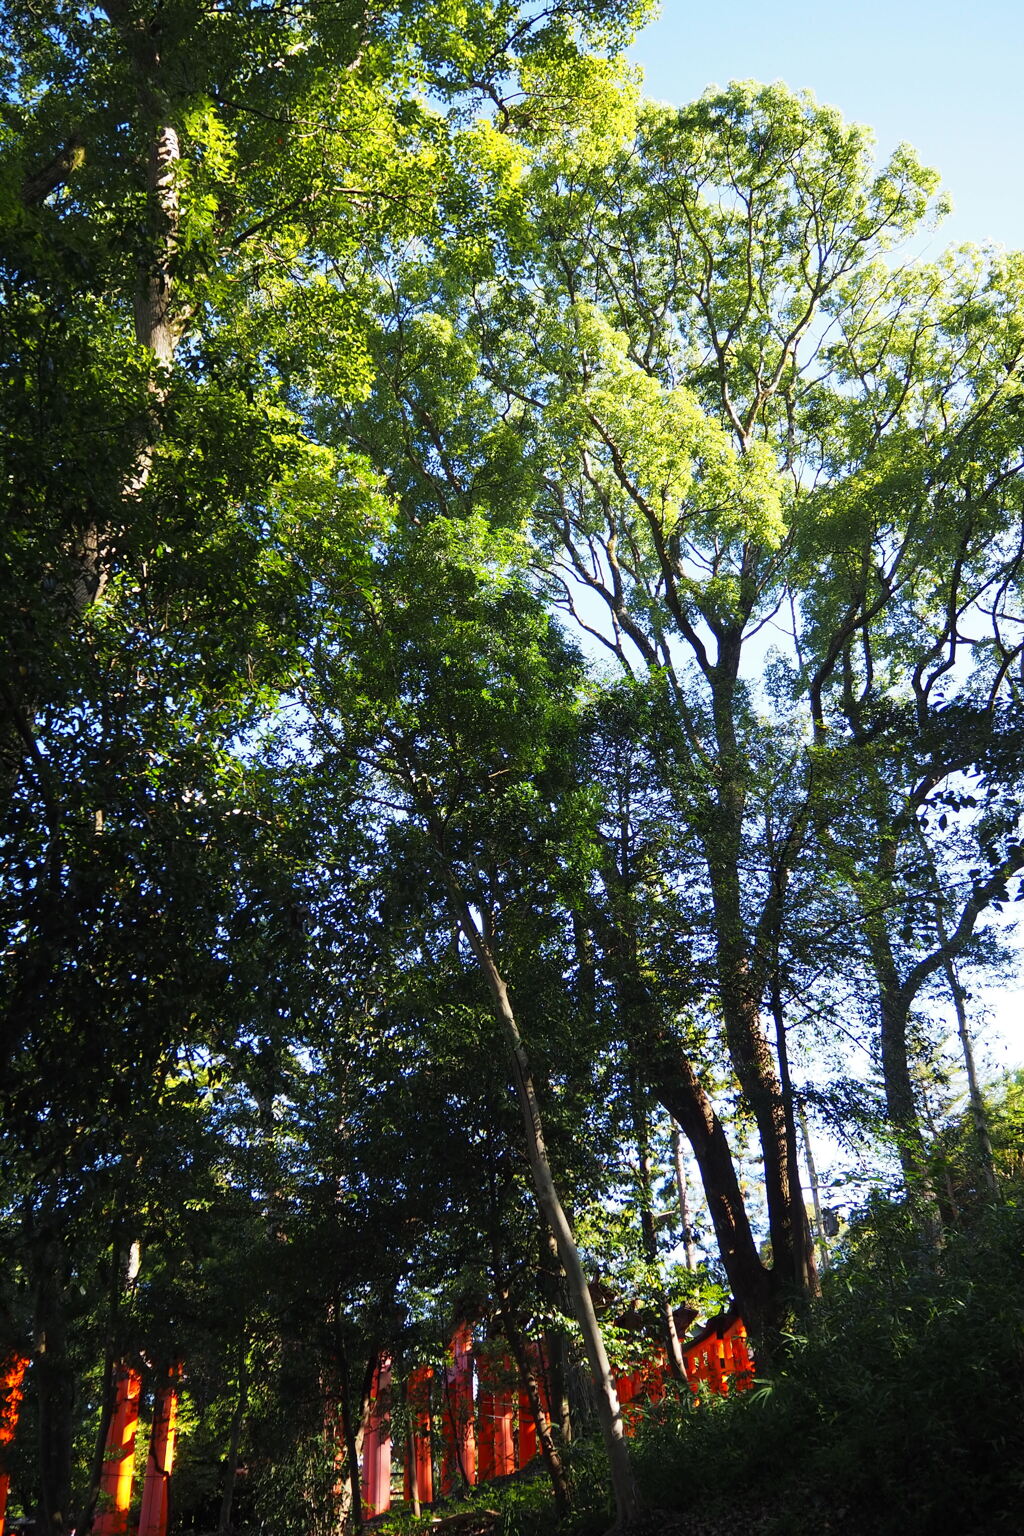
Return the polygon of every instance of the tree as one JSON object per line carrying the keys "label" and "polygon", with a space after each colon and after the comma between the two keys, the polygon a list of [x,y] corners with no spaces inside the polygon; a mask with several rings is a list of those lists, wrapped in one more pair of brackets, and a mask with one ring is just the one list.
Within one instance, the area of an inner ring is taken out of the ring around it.
{"label": "tree", "polygon": [[481,973],[505,1044],[538,1203],[555,1241],[592,1376],[620,1528],[635,1525],[638,1508],[612,1375],[585,1275],[549,1156],[540,1096],[505,967],[515,958],[515,910],[527,895],[514,859],[530,857],[534,881],[558,880],[560,864],[586,856],[563,775],[579,665],[517,572],[515,539],[491,533],[480,517],[435,518],[421,530],[401,531],[381,554],[376,583],[359,594],[336,588],[335,623],[312,654],[306,695],[314,741],[358,766],[362,793],[370,803],[383,799],[390,813],[414,832],[423,859]]}
{"label": "tree", "polygon": [[[859,644],[886,650],[886,668],[865,663],[868,686],[891,702],[909,598],[941,619],[999,594],[1004,623],[1012,622],[1015,582],[1017,283],[1012,262],[986,269],[967,256],[936,273],[925,267],[893,270],[885,258],[924,218],[937,182],[905,146],[875,172],[867,133],[784,88],[735,85],[676,113],[648,108],[624,148],[570,136],[534,165],[522,193],[534,239],[519,224],[490,266],[452,272],[435,249],[417,255],[396,289],[390,327],[394,382],[417,329],[445,313],[445,356],[458,360],[462,394],[440,410],[438,385],[376,392],[417,467],[402,489],[486,505],[499,429],[517,467],[519,495],[534,494],[530,525],[551,593],[630,676],[648,677],[665,702],[655,713],[660,770],[708,885],[717,1003],[733,1069],[757,1123],[765,1164],[774,1264],[765,1275],[754,1252],[740,1302],[751,1316],[779,1319],[792,1296],[814,1287],[785,1042],[783,940],[795,868],[826,831],[833,800],[825,733]],[[899,1089],[901,1028],[884,1009],[880,1037],[893,1131],[903,1137],[908,1111]],[[675,1089],[703,1146],[720,1145],[696,1078],[678,1063]],[[919,694],[948,671],[945,641],[921,608]],[[993,635],[991,676],[997,691],[1008,688],[1017,642]],[[758,687],[767,624],[785,636],[767,690]],[[928,547],[925,507],[950,509],[948,542]],[[996,861],[978,912],[1014,868],[1012,850]],[[889,848],[890,805],[871,832],[868,848]],[[928,721],[918,708],[911,752],[927,752]],[[766,1002],[775,1020],[775,1052],[761,1020]],[[939,593],[946,578],[960,584],[946,606]]]}

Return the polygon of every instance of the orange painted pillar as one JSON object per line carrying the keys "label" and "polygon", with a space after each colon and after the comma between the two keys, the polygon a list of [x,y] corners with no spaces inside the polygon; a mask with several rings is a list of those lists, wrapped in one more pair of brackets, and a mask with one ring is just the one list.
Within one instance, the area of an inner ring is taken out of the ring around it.
{"label": "orange painted pillar", "polygon": [[391,1378],[391,1361],[385,1357],[379,1363],[374,1373],[362,1444],[361,1490],[364,1513],[368,1519],[390,1510],[391,1466],[390,1402]]}
{"label": "orange painted pillar", "polygon": [[405,1498],[410,1501],[414,1496],[420,1504],[430,1504],[433,1500],[433,1470],[431,1450],[430,1383],[433,1372],[429,1365],[413,1369],[408,1382],[408,1405],[411,1421],[411,1450],[407,1453],[404,1474]]}
{"label": "orange painted pillar", "polygon": [[476,1442],[473,1419],[473,1361],[471,1328],[464,1324],[456,1332],[451,1342],[452,1364],[446,1369],[442,1424],[444,1451],[441,1476],[441,1492],[444,1497],[458,1485],[460,1470],[469,1486],[476,1483]]}
{"label": "orange painted pillar", "polygon": [[28,1358],[18,1355],[11,1355],[0,1365],[0,1536],[4,1534],[10,1479],[4,1460],[6,1448],[13,1440],[19,1415],[20,1406],[23,1396],[23,1378],[29,1363]]}
{"label": "orange painted pillar", "polygon": [[726,1391],[726,1385],[723,1367],[723,1345],[721,1337],[714,1334],[708,1341],[708,1380],[711,1391],[717,1395],[724,1395]]}
{"label": "orange painted pillar", "polygon": [[740,1318],[730,1326],[729,1333],[730,1338],[735,1389],[739,1391],[749,1390],[753,1385],[753,1363],[749,1350],[745,1326]]}
{"label": "orange painted pillar", "polygon": [[[524,1467],[535,1458],[539,1451],[537,1426],[533,1414],[528,1395],[525,1390],[520,1390],[518,1402],[518,1441],[517,1466]],[[537,1386],[543,1415],[550,1421],[550,1405],[547,1386],[546,1364],[541,1347],[531,1343],[528,1347],[529,1361]]]}
{"label": "orange painted pillar", "polygon": [[517,1468],[523,1468],[537,1455],[537,1430],[528,1395],[522,1389],[518,1395],[518,1425]]}
{"label": "orange painted pillar", "polygon": [[700,1383],[706,1379],[702,1346],[692,1346],[684,1352],[684,1360],[688,1382],[695,1398],[699,1397]]}
{"label": "orange painted pillar", "polygon": [[115,1381],[115,1402],[106,1442],[105,1458],[101,1474],[98,1511],[92,1528],[95,1536],[126,1536],[134,1477],[136,1435],[141,1393],[141,1378],[138,1373],[123,1363],[117,1369]]}
{"label": "orange painted pillar", "polygon": [[173,1366],[168,1374],[167,1380],[157,1389],[144,1484],[138,1536],[166,1536],[169,1511],[169,1483],[172,1472],[176,1437],[177,1405],[177,1385],[180,1375],[180,1366]]}
{"label": "orange painted pillar", "polygon": [[494,1393],[494,1431],[495,1476],[509,1476],[515,1469],[515,1458],[513,1428],[514,1400],[510,1384],[514,1375],[514,1368],[510,1359],[506,1355],[501,1362],[501,1378]]}
{"label": "orange painted pillar", "polygon": [[632,1372],[615,1377],[615,1390],[618,1398],[624,1433],[628,1436],[635,1434],[637,1411],[633,1405],[639,1389],[639,1372]]}
{"label": "orange painted pillar", "polygon": [[512,1427],[513,1413],[513,1398],[509,1383],[514,1371],[509,1359],[505,1356],[499,1361],[483,1355],[478,1363],[479,1394],[478,1399],[478,1480],[483,1481],[508,1475],[516,1468]]}
{"label": "orange painted pillar", "polygon": [[477,1427],[477,1476],[479,1482],[491,1481],[495,1475],[495,1425],[494,1421],[495,1397],[490,1385],[491,1369],[485,1358],[481,1358],[478,1368]]}

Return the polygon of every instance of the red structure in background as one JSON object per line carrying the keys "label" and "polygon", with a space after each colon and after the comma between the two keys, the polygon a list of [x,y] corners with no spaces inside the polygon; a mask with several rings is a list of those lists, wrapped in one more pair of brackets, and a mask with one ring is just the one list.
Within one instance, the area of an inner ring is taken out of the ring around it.
{"label": "red structure in background", "polygon": [[499,1359],[485,1355],[478,1360],[478,1379],[479,1387],[477,1404],[478,1434],[478,1475],[481,1482],[511,1474],[515,1469],[515,1450],[513,1428],[514,1404],[511,1383],[515,1371],[508,1356]]}
{"label": "red structure in background", "polygon": [[701,1332],[683,1348],[688,1382],[694,1394],[698,1396],[702,1383],[714,1394],[747,1390],[753,1385],[753,1362],[748,1348],[746,1331],[742,1321],[736,1314],[729,1312],[711,1320]]}
{"label": "red structure in background", "polygon": [[471,1486],[477,1482],[477,1452],[475,1431],[473,1386],[474,1368],[472,1331],[468,1324],[461,1324],[453,1336],[450,1348],[453,1363],[445,1370],[442,1415],[443,1453],[441,1471],[441,1493],[444,1497],[459,1486],[460,1480]]}
{"label": "red structure in background", "polygon": [[[472,1330],[463,1323],[454,1335],[450,1347],[451,1362],[444,1375],[441,1415],[441,1495],[456,1491],[463,1477],[467,1484],[499,1478],[528,1465],[538,1453],[537,1431],[526,1392],[513,1386],[515,1371],[510,1359],[481,1351],[474,1361]],[[742,1320],[732,1312],[713,1318],[682,1350],[688,1383],[696,1398],[703,1388],[717,1394],[748,1389],[753,1383],[753,1367]],[[367,1515],[382,1514],[390,1507],[391,1444],[388,1408],[382,1403],[390,1388],[390,1363],[379,1369],[367,1415],[363,1446],[363,1501]],[[433,1494],[429,1366],[413,1370],[406,1385],[410,1432],[404,1472],[405,1499],[429,1505]],[[665,1349],[658,1348],[633,1370],[616,1378],[626,1435],[634,1434],[644,1410],[664,1398],[670,1375]],[[545,1363],[540,1349],[530,1346],[543,1412],[549,1416]]]}
{"label": "red structure in background", "polygon": [[[539,1452],[537,1430],[526,1392],[514,1386],[515,1370],[509,1358],[483,1354],[475,1363],[471,1327],[463,1323],[450,1341],[451,1362],[444,1372],[441,1417],[441,1493],[506,1475],[529,1464]],[[128,1536],[141,1382],[138,1373],[123,1364],[117,1371],[114,1406],[101,1479],[102,1506],[93,1528],[95,1536]],[[732,1312],[714,1318],[682,1348],[688,1384],[697,1398],[703,1388],[717,1394],[748,1389],[753,1383],[753,1365],[742,1320]],[[170,1480],[174,1457],[180,1366],[174,1366],[157,1392],[137,1536],[167,1536]],[[385,1357],[375,1370],[364,1429],[360,1471],[365,1515],[372,1518],[390,1509],[392,1457],[391,1424],[392,1367]],[[405,1497],[423,1506],[432,1503],[434,1491],[430,1396],[433,1371],[419,1366],[408,1378],[409,1442],[404,1459]],[[664,1398],[669,1375],[666,1353],[661,1348],[616,1381],[626,1434],[634,1433],[644,1409]],[[15,1355],[0,1368],[0,1532],[3,1536],[9,1477],[2,1463],[3,1449],[13,1440],[28,1360]],[[550,1416],[544,1356],[536,1345],[530,1350],[544,1414]]]}
{"label": "red structure in background", "polygon": [[169,1509],[169,1483],[172,1471],[176,1436],[177,1406],[177,1389],[181,1367],[175,1366],[169,1370],[166,1381],[159,1387],[156,1395],[138,1531],[138,1536],[167,1536]]}
{"label": "red structure in background", "polygon": [[23,1378],[29,1363],[28,1359],[19,1355],[14,1355],[7,1358],[0,1367],[0,1536],[4,1534],[10,1478],[4,1459],[5,1449],[13,1440],[23,1394]]}
{"label": "red structure in background", "polygon": [[101,1474],[98,1512],[92,1528],[95,1536],[126,1536],[134,1477],[136,1436],[141,1394],[141,1376],[123,1362],[116,1370],[114,1408],[107,1434],[105,1456]]}
{"label": "red structure in background", "polygon": [[407,1405],[410,1418],[410,1453],[406,1458],[404,1473],[405,1498],[416,1505],[429,1504],[433,1501],[433,1471],[430,1402],[430,1384],[433,1374],[431,1367],[421,1366],[413,1370],[407,1384]]}
{"label": "red structure in background", "polygon": [[391,1446],[390,1405],[392,1376],[391,1361],[386,1356],[378,1365],[374,1373],[369,1404],[364,1425],[361,1460],[361,1488],[364,1513],[367,1517],[386,1512],[390,1506],[391,1470]]}

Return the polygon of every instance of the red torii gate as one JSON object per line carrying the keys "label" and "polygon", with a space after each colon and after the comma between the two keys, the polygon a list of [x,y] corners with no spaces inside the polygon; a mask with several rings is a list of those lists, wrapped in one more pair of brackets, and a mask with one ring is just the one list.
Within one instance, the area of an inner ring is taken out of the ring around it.
{"label": "red torii gate", "polygon": [[[529,1464],[538,1453],[537,1431],[526,1392],[515,1388],[516,1373],[512,1361],[489,1350],[474,1354],[471,1327],[462,1323],[452,1338],[442,1383],[440,1491],[443,1497],[455,1490],[460,1478],[468,1485],[503,1477]],[[682,1350],[688,1384],[697,1398],[703,1386],[714,1394],[746,1390],[753,1384],[753,1365],[742,1320],[732,1312],[715,1317]],[[378,1367],[364,1428],[361,1470],[364,1509],[370,1516],[390,1509],[391,1477],[390,1401],[391,1367],[389,1359]],[[428,1505],[433,1495],[433,1458],[429,1398],[432,1369],[420,1366],[411,1373],[406,1387],[411,1429],[405,1454],[404,1491],[407,1500]],[[667,1353],[659,1346],[640,1366],[615,1378],[627,1436],[635,1433],[643,1408],[664,1398],[669,1372]],[[549,1415],[542,1350],[534,1346],[543,1411]]]}
{"label": "red torii gate", "polygon": [[101,1474],[99,1507],[93,1525],[94,1536],[126,1536],[135,1470],[135,1451],[142,1382],[139,1373],[123,1363],[117,1369],[115,1377],[115,1404],[107,1434],[105,1457]]}
{"label": "red torii gate", "polygon": [[[538,1451],[537,1428],[525,1390],[515,1388],[516,1370],[508,1357],[482,1351],[475,1358],[471,1327],[463,1323],[454,1334],[443,1379],[441,1494],[451,1493],[461,1479],[467,1485],[502,1477],[531,1463]],[[142,1380],[136,1369],[122,1362],[115,1375],[115,1404],[108,1433],[100,1486],[101,1504],[93,1528],[96,1536],[128,1536]],[[703,1387],[717,1394],[748,1389],[753,1383],[753,1366],[744,1325],[736,1313],[722,1313],[681,1348],[688,1382],[696,1397]],[[167,1536],[170,1482],[175,1448],[180,1364],[173,1366],[157,1389],[137,1536]],[[391,1419],[392,1363],[384,1356],[375,1368],[364,1429],[360,1473],[364,1510],[370,1518],[390,1509],[392,1460]],[[404,1457],[405,1496],[417,1504],[431,1504],[434,1490],[430,1401],[431,1367],[420,1366],[411,1372],[406,1387],[410,1422],[409,1444]],[[660,1348],[633,1370],[615,1379],[627,1435],[635,1433],[642,1406],[662,1400],[669,1375],[666,1352]],[[2,1461],[4,1447],[13,1440],[28,1359],[12,1355],[0,1368],[0,1536],[4,1533],[9,1477]],[[542,1349],[532,1346],[544,1415],[550,1415]]]}
{"label": "red torii gate", "polygon": [[[115,1370],[113,1414],[108,1429],[100,1485],[100,1505],[92,1527],[95,1536],[127,1536],[135,1465],[135,1447],[142,1385],[140,1373],[123,1362]],[[168,1487],[173,1465],[180,1365],[174,1365],[157,1389],[144,1485],[138,1536],[167,1536],[169,1506]],[[0,1457],[15,1435],[25,1370],[30,1363],[26,1357],[11,1356],[0,1369]],[[9,1481],[7,1469],[0,1464],[0,1536],[4,1533]]]}

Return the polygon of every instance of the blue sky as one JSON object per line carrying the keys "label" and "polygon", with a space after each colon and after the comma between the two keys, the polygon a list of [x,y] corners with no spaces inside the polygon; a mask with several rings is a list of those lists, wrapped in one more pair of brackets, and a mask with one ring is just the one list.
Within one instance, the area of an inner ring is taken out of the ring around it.
{"label": "blue sky", "polygon": [[700,94],[710,84],[736,79],[783,80],[793,88],[806,88],[853,120],[872,126],[883,154],[903,139],[914,145],[924,161],[940,171],[956,209],[934,237],[930,253],[948,243],[997,241],[1009,248],[1024,248],[1024,0],[978,0],[972,5],[940,0],[863,0],[859,6],[831,6],[806,0],[735,0],[728,6],[697,5],[691,0],[663,0],[661,18],[643,30],[631,55],[644,68],[647,95],[678,105]]}

